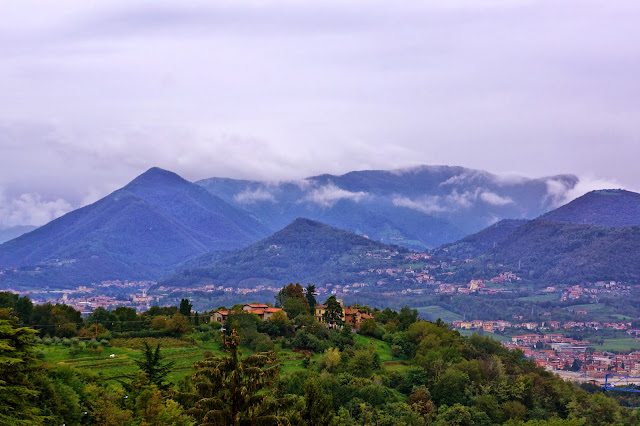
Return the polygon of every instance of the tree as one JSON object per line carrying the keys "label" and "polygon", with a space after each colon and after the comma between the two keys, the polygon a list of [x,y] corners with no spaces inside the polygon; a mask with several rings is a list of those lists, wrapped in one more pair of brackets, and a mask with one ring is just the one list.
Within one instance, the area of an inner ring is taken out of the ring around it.
{"label": "tree", "polygon": [[166,325],[168,332],[176,335],[180,335],[188,332],[190,329],[189,321],[186,317],[179,313],[172,316],[172,318],[167,321]]}
{"label": "tree", "polygon": [[332,295],[327,300],[325,303],[326,307],[323,315],[323,319],[326,323],[336,325],[340,325],[343,323],[342,316],[343,312],[342,307],[338,301],[337,301],[336,297]]}
{"label": "tree", "polygon": [[287,300],[292,299],[296,299],[303,300],[306,306],[308,303],[304,291],[303,287],[298,283],[295,284],[291,283],[289,285],[285,286],[279,291],[275,297],[276,301],[276,307],[284,307]]}
{"label": "tree", "polygon": [[46,303],[34,306],[31,318],[30,323],[36,329],[42,326],[41,334],[48,333],[52,333],[59,337],[73,337],[77,332],[77,326],[82,324],[83,320],[80,312],[75,310],[72,306]]}
{"label": "tree", "polygon": [[160,330],[166,328],[167,328],[168,318],[163,315],[154,316],[150,324],[151,328],[155,330]]}
{"label": "tree", "polygon": [[268,398],[269,392],[264,392],[275,384],[278,374],[279,366],[275,364],[275,353],[258,353],[240,360],[238,350],[239,342],[236,330],[232,330],[230,336],[222,335],[223,341],[230,355],[222,359],[213,357],[194,364],[196,371],[194,377],[196,393],[192,398],[195,403],[194,407],[186,411],[199,421],[208,424],[238,425],[243,424],[276,424],[284,419],[277,415],[277,402]]}
{"label": "tree", "polygon": [[272,325],[271,330],[273,334],[277,336],[281,336],[286,335],[288,331],[290,326],[290,321],[287,316],[283,311],[278,311],[273,314],[269,320],[269,323]]}
{"label": "tree", "polygon": [[162,363],[163,356],[160,353],[160,345],[159,343],[153,351],[151,347],[145,340],[142,358],[139,360],[134,360],[138,366],[146,375],[149,381],[161,389],[166,389],[169,385],[163,382],[173,366],[175,362],[170,362]]}
{"label": "tree", "polygon": [[410,309],[407,305],[400,310],[397,318],[400,326],[402,330],[407,330],[410,325],[416,322],[418,317],[418,313],[416,309]]}
{"label": "tree", "polygon": [[360,324],[360,330],[359,328],[360,333],[364,335],[375,336],[375,333],[377,328],[377,324],[375,319],[373,318],[367,318],[363,320],[362,320]]}
{"label": "tree", "polygon": [[305,294],[309,307],[310,314],[313,315],[315,314],[315,309],[317,305],[317,301],[315,297],[316,295],[316,289],[315,285],[313,285],[309,284],[305,289],[306,290]]}
{"label": "tree", "polygon": [[192,305],[188,299],[184,298],[182,298],[180,304],[179,309],[179,313],[186,317],[186,318],[190,318],[191,314]]}
{"label": "tree", "polygon": [[324,391],[315,378],[312,377],[307,380],[304,385],[305,395],[304,394],[305,404],[305,408],[301,416],[308,426],[325,426],[330,425],[334,414],[331,395]]}
{"label": "tree", "polygon": [[18,318],[11,315],[9,309],[0,309],[0,423],[8,425],[21,425],[42,424],[44,420],[38,408],[33,403],[39,393],[32,376],[37,375],[39,370],[39,362],[32,352],[33,348],[32,340],[36,334],[36,330],[18,326]]}
{"label": "tree", "polygon": [[285,299],[283,305],[283,309],[287,314],[290,319],[294,319],[298,316],[302,314],[306,314],[309,312],[309,308],[307,300],[305,298],[289,297]]}
{"label": "tree", "polygon": [[102,307],[97,307],[87,318],[87,324],[93,324],[97,323],[100,324],[106,328],[111,329],[114,318],[111,313]]}

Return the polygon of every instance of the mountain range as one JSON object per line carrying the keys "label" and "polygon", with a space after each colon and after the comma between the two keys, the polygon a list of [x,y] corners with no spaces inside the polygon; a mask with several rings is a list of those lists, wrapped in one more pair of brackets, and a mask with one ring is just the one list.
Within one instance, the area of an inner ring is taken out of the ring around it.
{"label": "mountain range", "polygon": [[171,172],[156,168],[152,168],[125,186],[93,204],[71,212],[33,231],[0,245],[0,266],[18,270],[8,270],[0,278],[6,284],[69,286],[112,279],[158,279],[185,260],[215,250],[230,250],[245,246],[268,235],[270,230],[251,215],[228,204],[197,185],[189,182]]}
{"label": "mountain range", "polygon": [[[637,275],[634,268],[624,266],[636,252],[634,225],[640,224],[640,194],[619,190],[596,191],[549,212],[559,201],[557,187],[572,188],[578,180],[569,175],[535,179],[507,179],[485,172],[447,166],[427,166],[401,171],[359,171],[340,176],[322,175],[300,181],[274,184],[217,178],[192,183],[169,171],[152,168],[122,188],[95,203],[69,213],[41,227],[0,245],[0,284],[4,287],[73,287],[111,279],[161,280],[168,277],[181,285],[215,279],[236,283],[289,280],[336,282],[353,278],[350,273],[362,267],[362,250],[400,250],[396,246],[417,250],[454,240],[433,252],[446,258],[474,258],[457,277],[475,276],[489,264],[517,265],[529,278],[541,281],[568,279],[567,266],[588,263],[581,271],[599,270],[599,274],[570,272],[578,279],[601,277],[631,279]],[[611,262],[596,257],[609,249]],[[615,253],[616,246],[626,248],[627,254]],[[286,247],[274,253],[271,246]],[[491,226],[477,233],[487,223]]]}
{"label": "mountain range", "polygon": [[478,231],[501,219],[533,219],[557,206],[561,202],[554,188],[572,189],[579,180],[570,174],[534,179],[499,176],[483,171],[447,166],[422,166],[410,169],[387,171],[376,170],[356,171],[339,176],[326,174],[307,178],[297,182],[276,183],[218,178],[204,179],[197,183],[230,204],[251,212],[273,230],[281,229],[297,217],[306,217],[386,243],[402,245],[413,249],[422,250],[439,246]]}
{"label": "mountain range", "polygon": [[528,221],[503,221],[480,232],[440,248],[436,252],[456,259],[474,257],[475,261],[461,269],[453,279],[481,278],[495,273],[494,265],[502,265],[502,269],[515,271],[524,278],[536,282],[549,284],[609,281],[638,282],[640,277],[640,194],[617,189],[593,191],[534,220]]}

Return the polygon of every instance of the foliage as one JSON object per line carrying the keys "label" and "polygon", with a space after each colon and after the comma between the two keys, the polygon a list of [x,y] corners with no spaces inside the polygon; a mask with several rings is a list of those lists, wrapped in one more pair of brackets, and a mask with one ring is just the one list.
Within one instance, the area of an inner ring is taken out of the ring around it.
{"label": "foliage", "polygon": [[338,301],[337,301],[336,297],[332,295],[327,299],[325,303],[326,307],[323,315],[323,319],[327,324],[336,325],[341,325],[343,322],[343,311],[342,307]]}
{"label": "foliage", "polygon": [[34,355],[31,341],[36,334],[35,330],[18,326],[18,318],[11,315],[8,309],[0,309],[0,423],[10,425],[41,423],[43,419],[42,413],[34,404],[34,400],[40,394],[34,382],[34,377],[38,374],[39,363]]}
{"label": "foliage", "polygon": [[306,297],[310,312],[311,316],[315,314],[315,308],[317,304],[316,295],[316,286],[310,284],[306,286],[305,291],[305,297]]}
{"label": "foliage", "polygon": [[148,380],[160,389],[166,389],[169,385],[164,382],[168,374],[171,370],[175,362],[162,362],[163,357],[160,353],[160,343],[157,344],[154,351],[145,340],[142,358],[139,360],[134,360],[142,372],[144,372]]}
{"label": "foliage", "polygon": [[236,332],[232,331],[229,337],[223,335],[223,343],[229,352],[229,356],[221,359],[217,358],[210,358],[195,364],[196,371],[194,376],[196,393],[192,398],[195,402],[194,406],[187,411],[199,420],[208,424],[216,424],[237,425],[256,422],[277,424],[279,420],[276,402],[269,399],[262,391],[272,386],[278,374],[278,367],[275,363],[274,353],[263,353],[255,354],[243,359],[239,358],[238,350],[239,340]]}
{"label": "foliage", "polygon": [[193,306],[192,305],[187,298],[182,298],[180,304],[179,309],[179,313],[188,319],[191,315],[191,310]]}

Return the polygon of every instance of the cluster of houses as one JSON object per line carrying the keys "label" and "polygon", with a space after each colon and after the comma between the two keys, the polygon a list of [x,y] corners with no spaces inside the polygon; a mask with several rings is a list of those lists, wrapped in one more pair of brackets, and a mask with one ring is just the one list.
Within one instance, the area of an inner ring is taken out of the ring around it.
{"label": "cluster of houses", "polygon": [[[526,357],[535,361],[537,365],[552,371],[558,371],[570,369],[578,360],[579,372],[586,380],[603,385],[606,374],[615,374],[634,377],[640,376],[640,350],[626,354],[619,354],[597,351],[587,351],[590,342],[582,342],[556,335],[523,335],[513,337],[511,342],[503,342],[503,345],[511,349],[520,349]],[[544,343],[543,348],[535,348],[539,342]]]}
{"label": "cluster of houses", "polygon": [[[453,329],[481,330],[490,332],[503,331],[507,328],[520,328],[528,330],[541,330],[576,329],[587,328],[596,330],[607,329],[625,331],[629,334],[636,335],[640,334],[640,330],[631,330],[632,322],[626,322],[610,323],[569,321],[564,323],[557,321],[532,322],[512,323],[505,321],[494,321],[472,320],[470,321],[456,320],[452,322]],[[579,310],[578,309],[577,314],[585,314],[588,312]]]}
{"label": "cluster of houses", "polygon": [[[345,324],[349,324],[353,329],[358,330],[363,319],[372,318],[374,317],[365,311],[357,308],[344,307],[342,301],[338,300],[342,308],[342,320]],[[261,321],[265,321],[270,320],[275,313],[280,311],[284,312],[282,308],[273,307],[265,304],[254,303],[244,304],[242,311],[257,315]],[[227,310],[219,310],[212,313],[210,317],[212,322],[217,322],[225,325],[228,315],[233,313],[233,311]],[[324,322],[324,316],[327,305],[317,305],[315,308],[315,318],[320,322]]]}

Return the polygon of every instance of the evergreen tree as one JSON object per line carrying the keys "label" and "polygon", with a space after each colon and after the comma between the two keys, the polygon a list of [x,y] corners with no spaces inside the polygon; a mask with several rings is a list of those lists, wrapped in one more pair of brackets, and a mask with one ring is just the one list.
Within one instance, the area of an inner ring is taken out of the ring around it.
{"label": "evergreen tree", "polygon": [[144,347],[142,357],[140,360],[135,360],[136,363],[141,370],[145,373],[149,381],[161,389],[166,389],[169,385],[163,382],[173,366],[175,362],[162,363],[163,356],[160,353],[160,344],[157,345],[154,351],[147,342],[144,342]]}
{"label": "evergreen tree", "polygon": [[311,315],[315,315],[315,309],[317,305],[317,301],[315,297],[316,295],[316,289],[315,285],[308,284],[307,286],[305,290],[306,290],[305,296],[309,305],[309,308]]}
{"label": "evergreen tree", "polygon": [[323,319],[327,324],[340,325],[343,323],[342,317],[343,311],[342,307],[338,301],[337,301],[336,297],[332,295],[327,300],[325,303],[326,307],[323,315]]}
{"label": "evergreen tree", "polygon": [[33,377],[38,375],[39,363],[32,352],[33,348],[32,340],[36,334],[36,330],[18,326],[18,318],[11,315],[9,309],[0,309],[0,424],[7,425],[30,425],[43,423],[44,419],[39,410],[34,404],[39,392],[34,382]]}
{"label": "evergreen tree", "polygon": [[275,353],[257,353],[241,360],[238,351],[239,340],[236,330],[232,330],[230,336],[222,335],[223,342],[229,352],[229,356],[221,359],[213,357],[195,364],[196,373],[194,377],[196,392],[191,398],[195,406],[187,412],[192,415],[200,422],[213,425],[280,424],[287,420],[277,415],[279,402],[268,398],[269,393],[264,391],[271,387],[276,381],[278,374],[279,366],[275,364]]}
{"label": "evergreen tree", "polygon": [[188,299],[184,298],[182,298],[180,304],[179,309],[179,313],[188,318],[190,318],[191,314],[192,305]]}

